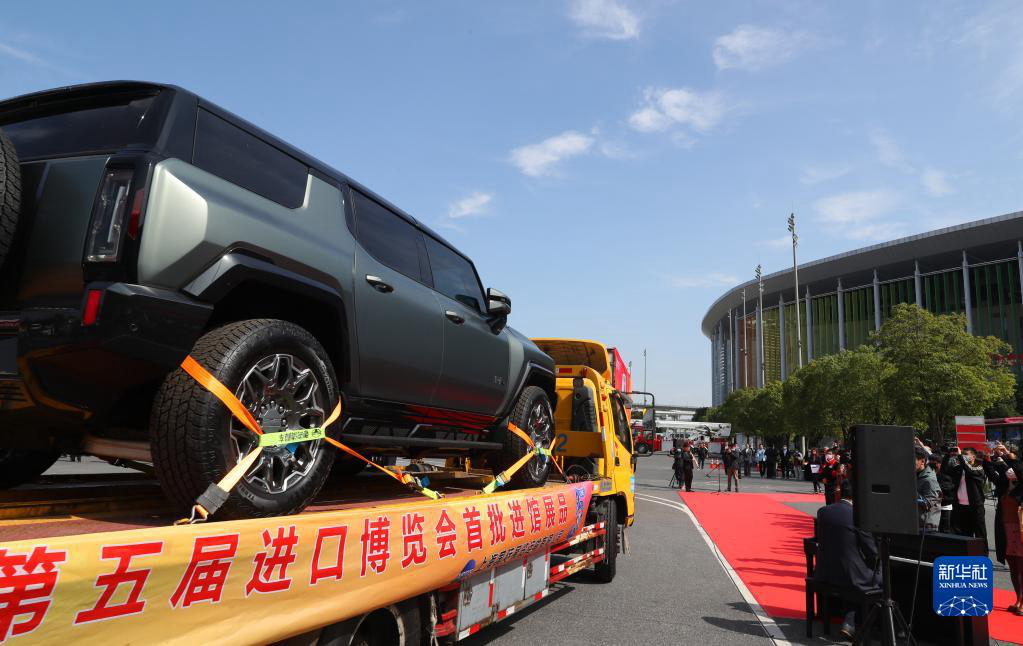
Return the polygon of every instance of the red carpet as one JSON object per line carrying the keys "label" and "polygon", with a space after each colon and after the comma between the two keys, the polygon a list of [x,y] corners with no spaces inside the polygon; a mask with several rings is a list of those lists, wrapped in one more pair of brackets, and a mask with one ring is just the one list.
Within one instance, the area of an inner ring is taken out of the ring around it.
{"label": "red carpet", "polygon": [[[804,591],[805,561],[801,539],[813,534],[813,517],[783,503],[789,502],[820,502],[822,497],[808,494],[756,494],[734,493],[721,494],[680,492],[680,496],[693,512],[707,533],[765,611],[773,617],[803,619],[805,615],[805,596]],[[1011,591],[995,590],[995,610],[989,617],[990,638],[1023,644],[1023,619],[1006,612],[1006,606],[1015,599]]]}

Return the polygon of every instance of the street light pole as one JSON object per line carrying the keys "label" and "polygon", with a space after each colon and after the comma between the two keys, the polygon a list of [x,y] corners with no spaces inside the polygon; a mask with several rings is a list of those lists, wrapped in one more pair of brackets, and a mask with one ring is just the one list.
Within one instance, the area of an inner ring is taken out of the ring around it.
{"label": "street light pole", "polygon": [[762,267],[759,263],[756,268],[755,273],[758,283],[758,298],[757,317],[759,328],[759,369],[762,386],[766,387],[766,376],[764,331],[763,308],[763,294],[764,290],[762,272]]}
{"label": "street light pole", "polygon": [[795,288],[796,328],[797,352],[797,359],[799,368],[803,368],[801,330],[800,303],[796,249],[798,242],[798,237],[796,233],[796,226],[794,213],[791,213],[788,219],[788,229],[791,233],[792,239],[793,268]]}
{"label": "street light pole", "polygon": [[746,312],[746,288],[741,289],[742,303],[742,345],[741,350],[743,366],[743,388],[748,388],[748,367],[747,358],[748,354]]}
{"label": "street light pole", "polygon": [[647,392],[647,349],[644,348],[643,352],[644,364],[644,373],[643,390]]}

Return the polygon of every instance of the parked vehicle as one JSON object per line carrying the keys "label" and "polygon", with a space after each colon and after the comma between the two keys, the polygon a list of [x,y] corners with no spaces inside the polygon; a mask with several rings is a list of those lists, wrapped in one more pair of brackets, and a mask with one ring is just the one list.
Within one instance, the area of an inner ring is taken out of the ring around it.
{"label": "parked vehicle", "polygon": [[[166,495],[184,508],[259,442],[213,395],[177,366],[189,354],[232,392],[270,432],[319,427],[339,399],[344,403],[344,420],[331,429],[332,436],[373,457],[465,456],[501,471],[527,452],[526,442],[506,430],[510,421],[541,443],[553,438],[554,362],[530,341],[506,326],[512,300],[495,289],[484,290],[471,260],[435,232],[360,184],[231,113],[179,87],[149,83],[109,82],[50,90],[0,102],[0,178],[0,486],[13,486],[39,476],[63,451],[153,463]],[[335,460],[335,450],[319,440],[265,448],[221,512],[230,517],[269,516],[299,511],[320,490]],[[515,474],[514,486],[541,486],[550,470],[548,457]],[[337,471],[361,470],[362,462],[338,458]]]}

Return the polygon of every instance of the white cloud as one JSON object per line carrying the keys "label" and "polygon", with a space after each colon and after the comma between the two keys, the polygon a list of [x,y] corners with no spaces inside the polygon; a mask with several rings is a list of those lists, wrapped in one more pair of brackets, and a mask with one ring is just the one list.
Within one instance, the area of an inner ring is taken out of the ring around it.
{"label": "white cloud", "polygon": [[728,110],[725,100],[719,93],[713,91],[701,92],[684,87],[675,89],[647,88],[644,92],[644,105],[630,115],[628,120],[631,127],[639,132],[660,132],[675,126],[683,126],[702,133],[710,131],[723,119]]}
{"label": "white cloud", "polygon": [[6,56],[28,64],[47,69],[63,74],[71,74],[67,70],[44,59],[26,50],[15,47],[0,41],[0,55]]}
{"label": "white cloud", "polygon": [[785,235],[778,238],[760,241],[761,245],[773,248],[786,248],[792,245],[792,239],[790,235]]}
{"label": "white cloud", "polygon": [[887,166],[907,171],[912,171],[912,167],[907,163],[904,155],[901,149],[895,141],[885,132],[879,129],[875,129],[870,132],[870,139],[871,143],[874,148],[876,157],[879,162]]}
{"label": "white cloud", "polygon": [[783,63],[794,57],[799,51],[812,44],[813,40],[809,35],[803,32],[789,32],[750,25],[740,25],[733,32],[716,38],[713,50],[713,60],[719,69],[739,69],[749,71],[755,71]]}
{"label": "white cloud", "polygon": [[554,166],[561,160],[589,152],[595,141],[594,137],[577,131],[569,130],[536,144],[530,144],[513,149],[510,154],[510,160],[525,174],[531,176],[540,176],[549,174],[554,170]]}
{"label": "white cloud", "polygon": [[615,40],[625,40],[637,38],[640,32],[640,21],[637,15],[617,0],[571,0],[569,15],[585,36]]}
{"label": "white cloud", "polygon": [[461,199],[454,202],[449,206],[447,217],[450,219],[457,219],[485,214],[494,197],[493,193],[477,191],[469,194]]}
{"label": "white cloud", "polygon": [[972,70],[990,86],[990,97],[998,105],[1012,111],[1023,91],[1023,18],[1017,2],[1009,1],[982,3],[984,10],[963,24],[964,30],[956,42],[973,50],[977,60],[972,63]]}
{"label": "white cloud", "polygon": [[846,165],[836,165],[834,166],[823,165],[819,166],[806,166],[800,176],[800,182],[804,184],[811,185],[836,179],[845,175],[853,170],[852,166]]}
{"label": "white cloud", "polygon": [[947,174],[942,171],[932,168],[925,168],[921,174],[921,181],[926,192],[930,195],[936,197],[940,197],[953,192],[948,182]]}
{"label": "white cloud", "polygon": [[711,273],[702,275],[688,275],[682,276],[667,274],[660,274],[668,285],[679,288],[707,288],[725,286],[732,286],[738,283],[739,279],[734,276],[718,273]]}
{"label": "white cloud", "polygon": [[889,239],[896,236],[902,231],[903,223],[888,218],[889,214],[898,206],[900,199],[898,195],[886,189],[846,192],[822,198],[815,203],[815,209],[818,214],[817,220],[822,223],[834,233],[856,240]]}

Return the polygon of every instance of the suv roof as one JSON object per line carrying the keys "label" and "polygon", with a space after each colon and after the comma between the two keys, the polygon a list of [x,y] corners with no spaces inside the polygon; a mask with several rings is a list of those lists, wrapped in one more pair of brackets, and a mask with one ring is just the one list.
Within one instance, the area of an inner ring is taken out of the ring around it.
{"label": "suv roof", "polygon": [[[76,104],[90,98],[114,97],[120,94],[145,93],[149,91],[170,91],[183,102],[193,104],[219,116],[300,161],[321,179],[335,184],[343,182],[372,198],[409,221],[470,261],[469,257],[431,228],[367,187],[324,162],[295,147],[247,120],[188,90],[175,85],[142,81],[118,80],[59,87],[18,96],[0,102],[0,123],[20,119],[24,113],[35,112],[42,104]],[[169,141],[164,152],[180,151],[184,146],[175,146]],[[191,149],[190,141],[187,149]]]}

